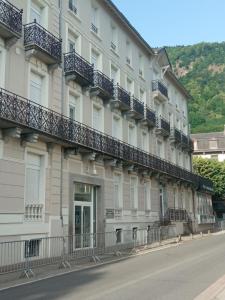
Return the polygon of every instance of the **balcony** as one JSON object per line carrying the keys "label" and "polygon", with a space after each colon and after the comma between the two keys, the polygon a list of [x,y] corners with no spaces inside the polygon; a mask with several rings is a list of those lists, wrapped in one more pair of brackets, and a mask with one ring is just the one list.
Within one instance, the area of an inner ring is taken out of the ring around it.
{"label": "balcony", "polygon": [[156,134],[161,135],[164,137],[168,137],[170,134],[170,125],[168,121],[162,117],[160,116],[161,117],[157,117],[156,122]]}
{"label": "balcony", "polygon": [[188,136],[183,133],[181,135],[181,146],[183,150],[189,150],[189,140]]}
{"label": "balcony", "polygon": [[145,105],[144,108],[144,114],[143,125],[145,125],[151,128],[152,128],[156,126],[156,115],[155,113],[149,106]]}
{"label": "balcony", "polygon": [[170,136],[170,142],[173,144],[178,146],[181,145],[182,138],[182,134],[181,133],[177,128],[173,127],[172,129],[171,127]]}
{"label": "balcony", "polygon": [[83,87],[92,86],[93,84],[93,66],[87,61],[79,55],[74,51],[64,54],[64,69],[65,75],[67,78],[67,80],[72,80],[76,82]]}
{"label": "balcony", "polygon": [[140,149],[125,143],[108,135],[99,132],[90,127],[74,121],[52,110],[46,108],[20,96],[0,88],[0,128],[5,132],[12,132],[14,128],[17,134],[14,138],[22,139],[25,134],[31,134],[38,135],[41,140],[48,143],[53,143],[60,144],[66,147],[74,149],[77,147],[86,151],[102,154],[112,159],[117,159],[127,165],[131,164],[139,168],[154,171],[153,173],[165,175],[190,184],[194,187],[204,189],[211,194],[212,190],[212,182],[177,166],[167,161],[143,151]]}
{"label": "balcony", "polygon": [[114,94],[114,88],[113,81],[101,72],[99,71],[94,71],[93,81],[94,83],[92,88],[91,89],[91,95],[94,96],[98,96],[104,100],[108,100],[113,98]]}
{"label": "balcony", "polygon": [[209,215],[199,214],[197,215],[198,223],[199,225],[204,224],[211,224],[215,223],[215,216],[213,215]]}
{"label": "balcony", "polygon": [[116,108],[117,108],[123,111],[127,111],[130,110],[131,104],[131,98],[129,93],[124,89],[117,84],[114,88],[114,100],[111,102],[115,109]]}
{"label": "balcony", "polygon": [[164,102],[168,100],[168,92],[167,88],[162,82],[158,80],[154,80],[153,82],[152,80],[152,85],[153,99],[157,99],[162,102]]}
{"label": "balcony", "polygon": [[37,222],[41,222],[43,219],[43,204],[27,204],[25,207],[25,213],[24,218],[26,221]]}
{"label": "balcony", "polygon": [[0,0],[0,36],[4,39],[9,40],[7,41],[13,40],[17,41],[16,40],[20,38],[22,34],[22,13],[23,11],[19,9],[9,2],[5,0]]}
{"label": "balcony", "polygon": [[187,212],[186,209],[174,208],[168,208],[166,212],[165,218],[171,222],[187,222],[189,221],[189,217]]}
{"label": "balcony", "polygon": [[143,102],[140,101],[133,96],[131,99],[131,110],[129,112],[129,116],[134,119],[139,120],[144,118],[144,106]]}
{"label": "balcony", "polygon": [[24,42],[25,50],[30,52],[27,52],[27,56],[34,56],[38,58],[48,65],[53,65],[61,63],[62,47],[62,41],[60,40],[40,25],[34,20],[34,22],[24,25]]}

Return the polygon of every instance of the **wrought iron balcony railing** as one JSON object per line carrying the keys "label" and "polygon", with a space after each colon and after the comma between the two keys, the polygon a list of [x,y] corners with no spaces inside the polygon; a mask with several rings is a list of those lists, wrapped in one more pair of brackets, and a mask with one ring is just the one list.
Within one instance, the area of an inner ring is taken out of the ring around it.
{"label": "wrought iron balcony railing", "polygon": [[59,63],[61,62],[62,48],[62,41],[56,37],[50,32],[48,31],[34,20],[34,22],[24,25],[24,41],[25,49],[26,51],[31,50],[35,50],[37,51],[36,55],[40,57],[42,59],[48,64],[54,64]]}
{"label": "wrought iron balcony railing", "polygon": [[174,143],[178,145],[180,145],[182,140],[182,136],[181,131],[174,127],[170,129],[170,140]]}
{"label": "wrought iron balcony railing", "polygon": [[167,98],[168,98],[168,90],[166,86],[160,81],[159,80],[155,80],[153,81],[152,82],[152,91],[155,92],[155,91],[159,92],[164,96]]}
{"label": "wrought iron balcony railing", "polygon": [[120,160],[122,162],[134,165],[143,169],[166,175],[192,184],[197,188],[199,185],[201,180],[203,180],[205,185],[212,186],[212,182],[191,172],[158,157],[150,154],[136,147],[130,145],[110,136],[97,131],[92,128],[70,119],[52,110],[48,109],[29,100],[3,89],[0,89],[0,127],[3,128],[19,127],[26,132],[28,129],[40,134],[40,136],[50,137],[55,140],[56,143],[61,143],[70,147],[74,147],[78,146]]}
{"label": "wrought iron balcony railing", "polygon": [[13,37],[20,38],[22,34],[22,13],[23,11],[18,9],[18,8],[6,0],[0,0],[0,36],[7,39]]}
{"label": "wrought iron balcony railing", "polygon": [[117,84],[114,88],[114,100],[117,101],[117,102],[119,106],[122,110],[129,110],[131,106],[131,98],[129,93],[124,89]]}
{"label": "wrought iron balcony railing", "polygon": [[64,71],[66,76],[72,76],[74,80],[82,86],[92,86],[93,84],[93,67],[89,62],[79,55],[74,51],[64,54]]}
{"label": "wrought iron balcony railing", "polygon": [[145,107],[145,119],[150,127],[155,127],[156,125],[156,115],[154,111],[149,107],[146,104]]}
{"label": "wrought iron balcony railing", "polygon": [[173,222],[188,222],[190,219],[188,214],[186,210],[187,209],[179,208],[168,208],[166,212],[165,217],[166,218],[170,221]]}
{"label": "wrought iron balcony railing", "polygon": [[157,117],[156,122],[157,132],[161,134],[166,137],[170,135],[170,123],[165,119],[161,116],[159,117]]}
{"label": "wrought iron balcony railing", "polygon": [[113,80],[112,80],[100,71],[94,71],[93,83],[92,92],[97,92],[99,97],[103,98],[104,99],[109,99],[113,98],[114,94],[114,87]]}
{"label": "wrought iron balcony railing", "polygon": [[138,119],[140,119],[144,117],[144,106],[143,102],[139,101],[138,99],[133,96],[131,99],[131,109],[134,114],[134,117]]}

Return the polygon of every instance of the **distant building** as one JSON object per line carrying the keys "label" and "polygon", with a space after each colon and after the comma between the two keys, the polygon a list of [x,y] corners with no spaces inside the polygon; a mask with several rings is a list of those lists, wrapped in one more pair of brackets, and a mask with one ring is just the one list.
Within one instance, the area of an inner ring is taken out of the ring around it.
{"label": "distant building", "polygon": [[193,155],[195,156],[199,156],[204,158],[215,159],[221,162],[225,160],[225,128],[223,132],[214,132],[206,133],[192,134],[191,137],[193,141],[194,147],[194,151]]}

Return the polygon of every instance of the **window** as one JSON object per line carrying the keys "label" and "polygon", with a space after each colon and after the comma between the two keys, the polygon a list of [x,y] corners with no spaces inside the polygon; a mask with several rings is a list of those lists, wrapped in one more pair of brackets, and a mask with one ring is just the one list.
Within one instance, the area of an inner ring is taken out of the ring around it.
{"label": "window", "polygon": [[178,153],[178,165],[181,166],[182,166],[182,158],[181,160],[182,156],[180,150]]}
{"label": "window", "polygon": [[104,131],[103,120],[103,108],[95,105],[93,105],[93,128],[100,131]]}
{"label": "window", "polygon": [[141,101],[146,104],[146,92],[140,88],[139,93],[140,101]]}
{"label": "window", "polygon": [[130,194],[131,208],[136,210],[138,207],[138,198],[137,181],[137,177],[131,177],[130,182]]}
{"label": "window", "polygon": [[122,207],[122,179],[120,174],[114,174],[114,200],[115,208],[117,209],[121,209]]}
{"label": "window", "polygon": [[101,69],[100,54],[94,50],[92,48],[91,53],[91,64],[93,64],[94,68],[94,69],[98,70],[102,70]]}
{"label": "window", "polygon": [[212,149],[217,149],[218,147],[218,145],[217,140],[209,140],[209,148]]}
{"label": "window", "polygon": [[75,46],[75,41],[73,41],[69,39],[68,42],[68,52],[72,52],[75,51],[76,47]]}
{"label": "window", "polygon": [[144,77],[144,66],[143,55],[141,54],[139,54],[139,75],[142,77]]}
{"label": "window", "polygon": [[68,32],[67,50],[69,52],[71,52],[75,50],[76,52],[80,54],[80,36],[79,36],[73,32],[73,31],[69,29]]}
{"label": "window", "polygon": [[41,175],[41,159],[42,159],[41,155],[39,155],[32,153],[28,153],[27,156],[25,182],[25,200],[26,204],[39,204],[42,202],[41,195],[42,176]]}
{"label": "window", "polygon": [[116,84],[120,82],[119,75],[119,69],[113,65],[111,65],[111,78],[114,82],[114,84]]}
{"label": "window", "polygon": [[149,151],[148,142],[148,133],[146,131],[142,131],[141,138],[141,148],[145,151]]}
{"label": "window", "polygon": [[118,45],[117,38],[117,30],[115,26],[113,25],[111,25],[111,49],[115,51],[117,50],[117,43]]}
{"label": "window", "polygon": [[31,2],[30,15],[30,20],[32,23],[35,19],[37,23],[42,24],[42,17],[43,9],[39,6],[33,1]]}
{"label": "window", "polygon": [[97,34],[98,34],[98,9],[96,7],[92,7],[91,18],[91,30]]}
{"label": "window", "polygon": [[172,163],[176,164],[176,152],[175,148],[171,148],[171,157]]}
{"label": "window", "polygon": [[137,234],[138,228],[137,227],[133,227],[132,230],[132,239],[136,241],[137,239]]}
{"label": "window", "polygon": [[128,131],[128,143],[133,146],[136,146],[137,144],[136,128],[135,125],[131,124],[129,124]]}
{"label": "window", "polygon": [[132,54],[131,45],[129,41],[127,41],[126,44],[126,55],[127,53],[126,59],[126,63],[129,65],[133,64],[132,63]]}
{"label": "window", "polygon": [[218,155],[216,154],[212,154],[211,157],[211,159],[218,160]]}
{"label": "window", "polygon": [[42,104],[42,100],[43,82],[43,77],[33,72],[31,72],[30,85],[30,96],[31,100],[38,104]]}
{"label": "window", "polygon": [[157,153],[156,153],[159,157],[164,158],[164,155],[163,142],[158,140],[157,143]]}
{"label": "window", "polygon": [[69,8],[73,13],[77,14],[77,8],[76,3],[77,5],[76,0],[69,0]]}
{"label": "window", "polygon": [[127,77],[126,86],[127,90],[132,96],[134,93],[134,84],[133,80],[132,80],[128,78]]}
{"label": "window", "polygon": [[116,229],[116,243],[121,243],[122,241],[122,229],[120,228],[118,229]]}
{"label": "window", "polygon": [[112,136],[116,138],[121,140],[122,138],[122,119],[119,117],[115,115],[113,116],[112,129]]}
{"label": "window", "polygon": [[144,196],[145,210],[147,211],[151,209],[151,187],[150,182],[145,182],[144,185]]}
{"label": "window", "polygon": [[39,256],[40,244],[41,240],[39,239],[33,239],[31,240],[25,241],[25,247],[24,251],[25,249],[24,257],[27,258],[31,257],[35,257]]}
{"label": "window", "polygon": [[69,118],[73,120],[81,122],[81,115],[80,102],[80,98],[79,96],[75,96],[70,94],[69,97]]}

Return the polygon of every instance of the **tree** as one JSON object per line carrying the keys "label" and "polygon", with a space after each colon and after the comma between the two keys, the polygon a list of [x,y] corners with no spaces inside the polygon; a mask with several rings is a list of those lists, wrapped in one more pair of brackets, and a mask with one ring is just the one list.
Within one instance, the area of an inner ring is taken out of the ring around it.
{"label": "tree", "polygon": [[211,159],[207,159],[199,157],[194,157],[193,160],[193,168],[196,173],[211,180],[212,180],[214,188],[215,194],[215,195],[219,197],[225,197],[225,162],[218,162],[217,160]]}

